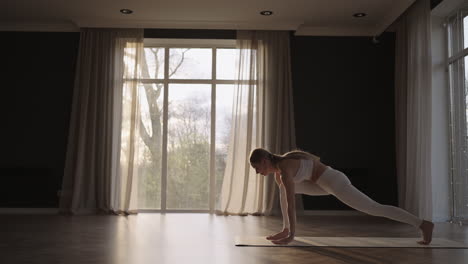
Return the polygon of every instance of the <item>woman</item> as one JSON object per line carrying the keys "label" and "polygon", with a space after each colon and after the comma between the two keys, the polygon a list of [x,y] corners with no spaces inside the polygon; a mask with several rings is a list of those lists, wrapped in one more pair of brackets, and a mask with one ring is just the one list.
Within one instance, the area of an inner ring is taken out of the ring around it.
{"label": "woman", "polygon": [[397,207],[386,205],[382,205],[374,201],[354,187],[349,180],[343,173],[323,164],[318,157],[306,152],[300,151],[292,151],[282,155],[273,154],[266,150],[261,148],[257,148],[252,151],[250,157],[250,164],[257,172],[265,176],[274,173],[276,182],[280,190],[280,202],[283,219],[283,231],[266,238],[276,244],[286,244],[290,242],[294,239],[296,218],[295,207],[295,193],[311,195],[325,195],[332,194],[344,203],[353,208],[371,215],[384,217],[412,225],[422,231],[423,239],[418,244],[428,245],[432,239],[432,233],[434,226],[432,222],[420,219],[404,210]]}

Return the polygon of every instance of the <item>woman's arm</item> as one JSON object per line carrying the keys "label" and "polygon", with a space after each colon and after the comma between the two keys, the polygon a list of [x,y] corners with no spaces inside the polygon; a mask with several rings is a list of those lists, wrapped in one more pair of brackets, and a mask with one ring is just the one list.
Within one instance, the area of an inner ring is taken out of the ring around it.
{"label": "woman's arm", "polygon": [[287,195],[285,187],[282,183],[280,174],[279,173],[275,173],[275,177],[276,183],[277,183],[279,188],[280,202],[280,206],[282,214],[283,222],[283,231],[287,229],[289,233],[290,228],[290,224],[287,209],[288,211]]}
{"label": "woman's arm", "polygon": [[295,188],[293,179],[290,176],[283,174],[281,178],[283,184],[286,191],[287,208],[287,212],[290,226],[289,234],[290,232],[290,237],[294,238],[296,221],[295,202]]}

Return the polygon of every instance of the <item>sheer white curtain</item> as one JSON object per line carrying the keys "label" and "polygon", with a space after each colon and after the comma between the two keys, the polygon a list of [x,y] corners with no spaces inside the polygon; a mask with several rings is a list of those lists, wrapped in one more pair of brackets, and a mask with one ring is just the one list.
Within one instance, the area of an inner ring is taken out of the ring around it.
{"label": "sheer white curtain", "polygon": [[396,70],[395,74],[396,110],[397,173],[398,179],[399,203],[401,207],[418,216],[427,219],[432,219],[432,195],[431,158],[431,67],[430,4],[428,0],[418,0],[395,22],[396,36]]}
{"label": "sheer white curtain", "polygon": [[72,111],[65,168],[60,201],[60,212],[76,214],[97,213],[136,213],[136,178],[134,164],[137,163],[138,151],[135,136],[138,130],[138,99],[137,80],[139,63],[143,49],[143,30],[95,29],[82,29],[80,37],[80,43],[74,89]]}
{"label": "sheer white curtain", "polygon": [[[293,108],[290,59],[289,32],[261,31],[238,31],[237,36],[238,66],[237,84],[234,98],[231,136],[221,194],[217,206],[217,214],[245,215],[250,214],[258,215],[269,214],[279,207],[277,189],[272,176],[266,177],[255,174],[249,163],[249,155],[251,150],[257,147],[263,147],[275,153],[284,153],[295,147],[295,136]],[[300,212],[303,204],[298,198],[297,206]]]}

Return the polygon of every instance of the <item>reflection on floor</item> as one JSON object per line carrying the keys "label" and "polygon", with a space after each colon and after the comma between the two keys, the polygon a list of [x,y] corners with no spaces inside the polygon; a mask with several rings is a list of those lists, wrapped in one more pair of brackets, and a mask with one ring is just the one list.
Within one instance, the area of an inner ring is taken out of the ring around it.
{"label": "reflection on floor", "polygon": [[[357,263],[361,264],[374,263],[468,263],[468,249],[373,248],[316,248],[236,247],[233,242],[236,235],[266,236],[282,228],[280,217],[236,216],[219,216],[204,214],[159,214],[141,213],[135,216],[69,216],[47,215],[0,215],[0,243],[1,263],[80,263],[119,264],[166,263],[170,264],[215,263],[256,263],[260,264],[283,263]],[[297,236],[358,237],[420,237],[419,231],[408,225],[377,217],[363,216],[300,216],[298,219]],[[468,243],[468,227],[447,223],[437,223],[433,236]]]}

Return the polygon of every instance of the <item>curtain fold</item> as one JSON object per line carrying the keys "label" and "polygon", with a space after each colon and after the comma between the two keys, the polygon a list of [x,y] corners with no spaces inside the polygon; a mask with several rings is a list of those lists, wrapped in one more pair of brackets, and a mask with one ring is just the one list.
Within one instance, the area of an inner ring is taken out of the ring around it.
{"label": "curtain fold", "polygon": [[137,96],[138,97],[137,83],[138,67],[143,47],[143,29],[93,29],[85,28],[81,30],[78,60],[74,86],[73,101],[64,174],[59,209],[60,213],[82,214],[95,213],[136,213],[135,201],[136,189],[134,169],[132,165],[136,158],[137,149],[132,136],[136,133],[138,126],[135,118],[122,122],[122,117],[126,117],[130,113],[138,116]]}
{"label": "curtain fold", "polygon": [[400,207],[422,218],[432,219],[432,195],[431,154],[431,38],[430,2],[426,0],[418,0],[395,22],[396,34],[396,58],[395,85],[397,170],[399,201]]}
{"label": "curtain fold", "polygon": [[[237,31],[238,64],[237,69],[237,83],[234,97],[231,136],[220,198],[217,204],[216,212],[220,214],[243,215],[251,214],[256,215],[266,215],[279,211],[279,204],[278,193],[273,176],[265,177],[255,174],[249,163],[249,155],[251,150],[257,147],[263,147],[274,153],[283,153],[295,148],[295,126],[294,122],[289,37],[289,32],[263,31]],[[302,208],[302,201],[299,196],[297,200],[297,206],[299,213]]]}

